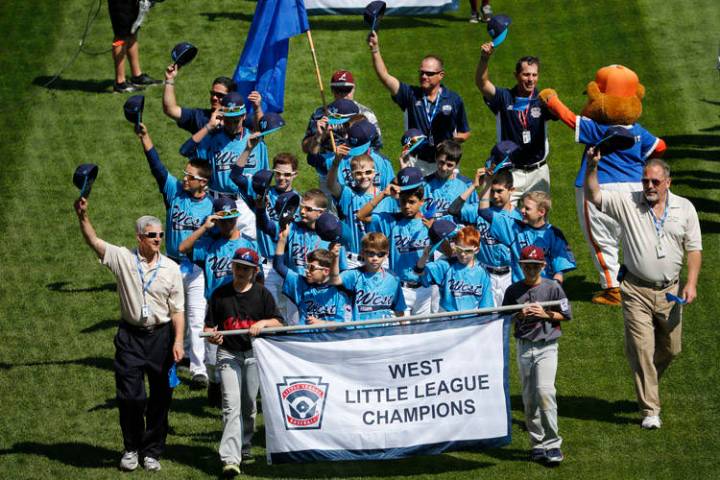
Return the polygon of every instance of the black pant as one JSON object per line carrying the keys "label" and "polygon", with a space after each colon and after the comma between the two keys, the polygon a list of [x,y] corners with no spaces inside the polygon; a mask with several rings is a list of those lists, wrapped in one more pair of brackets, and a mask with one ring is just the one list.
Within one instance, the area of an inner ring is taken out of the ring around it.
{"label": "black pant", "polygon": [[[114,339],[116,351],[114,364],[117,398],[125,451],[139,451],[141,458],[148,456],[158,459],[163,452],[168,429],[168,414],[173,390],[168,385],[168,372],[173,363],[172,347],[173,337],[173,328],[168,324],[151,332],[145,332],[122,322]],[[146,394],[144,376],[147,375],[150,391],[149,398]]]}

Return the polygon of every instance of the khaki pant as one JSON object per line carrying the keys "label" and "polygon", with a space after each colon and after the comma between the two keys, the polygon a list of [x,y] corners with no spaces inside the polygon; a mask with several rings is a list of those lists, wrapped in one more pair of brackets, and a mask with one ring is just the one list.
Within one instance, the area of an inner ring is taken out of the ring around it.
{"label": "khaki pant", "polygon": [[643,416],[660,415],[659,382],[660,378],[672,360],[681,352],[681,329],[682,309],[681,305],[667,301],[664,295],[668,292],[676,295],[679,287],[677,283],[661,290],[638,285],[630,274],[621,285],[623,313],[625,328],[625,352],[633,374],[638,402]]}

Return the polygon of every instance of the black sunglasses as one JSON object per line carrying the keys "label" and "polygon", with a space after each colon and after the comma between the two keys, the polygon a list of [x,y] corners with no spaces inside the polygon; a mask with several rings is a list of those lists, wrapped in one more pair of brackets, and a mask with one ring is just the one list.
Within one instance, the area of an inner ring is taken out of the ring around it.
{"label": "black sunglasses", "polygon": [[642,182],[643,185],[648,185],[652,182],[652,185],[656,187],[660,185],[663,181],[663,180],[658,179],[642,178],[641,182]]}
{"label": "black sunglasses", "polygon": [[434,71],[428,71],[420,70],[418,71],[420,75],[421,76],[426,75],[424,76],[431,77],[437,75],[440,73],[442,73],[442,71],[438,71],[432,72]]}
{"label": "black sunglasses", "polygon": [[224,98],[225,95],[226,97],[226,93],[219,92],[211,90],[210,93],[209,91],[211,97],[216,97],[220,99]]}
{"label": "black sunglasses", "polygon": [[164,232],[148,232],[142,234],[144,237],[152,239],[158,238],[162,239],[164,236]]}

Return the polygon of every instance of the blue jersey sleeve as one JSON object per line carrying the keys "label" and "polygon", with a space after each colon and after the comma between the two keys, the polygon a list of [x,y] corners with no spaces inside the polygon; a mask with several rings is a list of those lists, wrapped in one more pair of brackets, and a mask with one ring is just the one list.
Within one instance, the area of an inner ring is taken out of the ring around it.
{"label": "blue jersey sleeve", "polygon": [[393,310],[397,312],[404,312],[408,308],[405,301],[404,296],[403,290],[402,289],[401,284],[398,280],[395,292],[395,296],[393,302]]}
{"label": "blue jersey sleeve", "polygon": [[356,285],[358,277],[361,273],[356,269],[351,269],[340,272],[340,278],[342,283],[342,287],[347,290],[351,292],[356,291]]}
{"label": "blue jersey sleeve", "polygon": [[483,284],[483,293],[481,298],[479,308],[486,308],[495,306],[494,303],[494,299],[492,289],[491,280],[489,275],[484,275]]}
{"label": "blue jersey sleeve", "polygon": [[284,280],[282,291],[297,307],[301,304],[302,296],[305,288],[304,278],[297,273],[291,270],[288,270],[287,275]]}
{"label": "blue jersey sleeve", "polygon": [[552,258],[551,261],[553,273],[564,272],[576,269],[576,262],[573,254],[564,236],[560,230],[554,226],[552,227],[553,235],[553,240],[550,254]]}
{"label": "blue jersey sleeve", "polygon": [[193,263],[197,264],[202,267],[203,267],[208,254],[208,250],[213,242],[213,240],[210,236],[206,234],[196,241],[191,252],[189,252],[188,257]]}
{"label": "blue jersey sleeve", "polygon": [[371,217],[371,221],[369,224],[368,230],[383,233],[389,240],[391,235],[392,226],[395,222],[395,215],[391,213],[381,212],[379,213],[373,213]]}
{"label": "blue jersey sleeve", "polygon": [[177,122],[178,126],[192,134],[196,133],[201,128],[209,122],[209,115],[202,109],[181,108],[181,115]]}
{"label": "blue jersey sleeve", "polygon": [[639,125],[636,125],[640,133],[641,154],[643,159],[647,159],[655,150],[659,141],[659,139],[650,133]]}
{"label": "blue jersey sleeve", "polygon": [[449,268],[449,263],[445,260],[438,260],[426,264],[423,275],[421,279],[423,286],[437,285],[441,285],[445,278]]}
{"label": "blue jersey sleeve", "polygon": [[[168,174],[169,174],[167,168],[162,163],[155,147],[152,147],[150,150],[145,152],[145,155],[151,172],[159,188],[162,192],[165,185]],[[166,207],[169,202],[166,198]]]}
{"label": "blue jersey sleeve", "polygon": [[580,116],[578,116],[576,126],[576,142],[588,145],[595,145],[603,138],[605,133],[604,131],[607,127],[604,129],[591,119]]}
{"label": "blue jersey sleeve", "polygon": [[[518,232],[516,220],[506,215],[487,209],[492,213],[490,230],[490,234],[494,237],[501,243],[509,247],[515,240]],[[481,210],[481,216],[487,219]]]}
{"label": "blue jersey sleeve", "polygon": [[396,95],[391,97],[394,102],[400,106],[403,110],[407,110],[408,108],[412,107],[412,103],[414,98],[412,87],[407,84],[403,82],[400,82],[400,86]]}
{"label": "blue jersey sleeve", "polygon": [[456,116],[455,120],[456,124],[456,131],[462,133],[471,131],[468,122],[465,108],[464,103],[460,97],[457,98],[455,112]]}

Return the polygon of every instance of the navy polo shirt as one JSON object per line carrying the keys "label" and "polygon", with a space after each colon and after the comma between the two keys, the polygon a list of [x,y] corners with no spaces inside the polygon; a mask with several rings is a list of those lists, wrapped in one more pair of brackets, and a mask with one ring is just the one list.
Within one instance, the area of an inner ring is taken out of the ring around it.
{"label": "navy polo shirt", "polygon": [[[546,121],[556,118],[546,109],[536,94],[529,97],[517,97],[517,86],[512,89],[497,88],[493,99],[485,99],[485,103],[496,116],[497,134],[498,141],[509,140],[521,147],[520,151],[515,154],[513,163],[515,167],[535,164],[545,159],[549,150]],[[530,133],[530,140],[528,144],[523,141],[523,132],[526,128]]]}
{"label": "navy polo shirt", "polygon": [[[435,162],[435,145],[445,140],[453,138],[455,132],[469,132],[470,128],[468,124],[464,104],[460,96],[454,92],[441,85],[441,91],[433,104],[427,101],[424,93],[420,87],[406,84],[401,82],[398,92],[392,99],[405,111],[407,120],[407,129],[416,128],[420,130],[428,137],[428,141],[417,149],[417,158],[429,162]],[[428,116],[432,117],[432,122],[429,121]]]}
{"label": "navy polo shirt", "polygon": [[[194,134],[202,128],[209,122],[212,111],[211,109],[189,108],[181,107],[181,115],[177,122],[178,126],[192,134]],[[243,123],[244,127],[253,130],[254,128],[251,116],[246,115],[245,121]]]}

